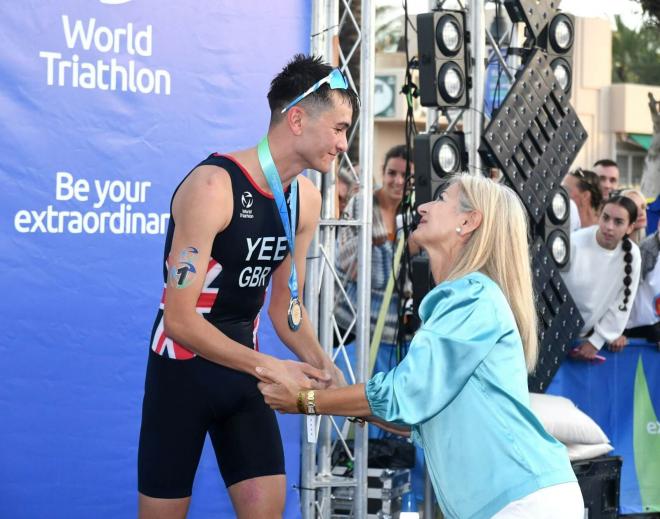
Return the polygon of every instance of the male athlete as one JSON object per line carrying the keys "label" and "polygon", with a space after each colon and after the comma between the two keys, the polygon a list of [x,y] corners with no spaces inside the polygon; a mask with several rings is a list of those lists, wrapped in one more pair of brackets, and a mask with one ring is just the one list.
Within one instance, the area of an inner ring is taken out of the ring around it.
{"label": "male athlete", "polygon": [[[170,221],[165,246],[165,288],[152,333],[146,378],[138,461],[139,513],[141,519],[186,517],[194,478],[206,434],[210,436],[224,481],[238,518],[280,518],[284,510],[285,486],[283,450],[276,418],[259,393],[254,375],[257,365],[287,373],[305,386],[343,384],[343,379],[319,344],[300,300],[305,278],[305,256],[319,220],[321,197],[310,180],[299,174],[308,168],[327,173],[336,156],[347,149],[347,135],[358,100],[341,73],[315,58],[298,55],[273,79],[268,95],[271,117],[267,134],[256,147],[227,154],[212,154],[188,174],[173,194]],[[303,362],[283,361],[259,352],[256,338],[260,312],[271,277],[272,287],[269,315],[279,337]]]}

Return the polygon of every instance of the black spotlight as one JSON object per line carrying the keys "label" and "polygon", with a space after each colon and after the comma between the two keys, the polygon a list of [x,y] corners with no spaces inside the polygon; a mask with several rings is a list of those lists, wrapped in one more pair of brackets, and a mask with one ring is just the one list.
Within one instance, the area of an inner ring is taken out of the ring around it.
{"label": "black spotlight", "polygon": [[528,379],[529,390],[535,392],[545,392],[559,366],[566,356],[572,340],[577,337],[584,324],[583,320],[540,235],[531,246],[532,266],[535,306],[538,318],[539,342],[539,352],[538,363],[535,370]]}
{"label": "black spotlight", "polygon": [[550,193],[549,198],[550,202],[548,205],[545,216],[538,231],[538,235],[542,236],[545,240],[546,246],[552,259],[560,270],[567,270],[570,259],[570,213],[569,198],[565,189],[560,186]]}
{"label": "black spotlight", "polygon": [[505,178],[521,198],[533,221],[538,225],[542,221],[551,199],[551,194],[555,192],[586,139],[587,134],[569,101],[568,96],[561,88],[550,67],[547,57],[540,49],[535,49],[529,57],[522,70],[518,71],[515,81],[504,101],[484,131],[480,151],[487,163],[497,165],[502,171]]}
{"label": "black spotlight", "polygon": [[469,33],[465,32],[465,11],[442,10],[437,12],[418,14],[417,19],[417,31],[419,55],[420,97],[422,106],[441,107],[469,107],[468,91],[470,87],[469,64],[467,46]]}
{"label": "black spotlight", "polygon": [[447,177],[458,172],[466,171],[467,165],[467,154],[463,132],[454,131],[442,134],[422,134],[415,137],[413,155],[415,171],[415,200],[418,205],[435,199],[439,191],[444,188]]}
{"label": "black spotlight", "polygon": [[535,39],[541,34],[547,25],[549,19],[556,10],[554,0],[504,0],[504,5],[509,15],[512,22],[524,22],[527,33]]}
{"label": "black spotlight", "polygon": [[573,47],[575,31],[574,17],[571,15],[560,13],[555,15],[550,23],[542,34],[539,40],[540,46],[546,50],[551,68],[560,87],[566,94],[570,95],[572,86],[573,52]]}

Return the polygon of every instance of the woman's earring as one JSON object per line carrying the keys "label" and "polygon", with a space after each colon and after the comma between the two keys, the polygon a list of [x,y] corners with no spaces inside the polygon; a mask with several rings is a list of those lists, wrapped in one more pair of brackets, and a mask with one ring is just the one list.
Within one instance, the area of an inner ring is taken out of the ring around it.
{"label": "woman's earring", "polygon": [[462,230],[462,228],[460,227],[456,227],[455,230],[457,234],[460,234]]}

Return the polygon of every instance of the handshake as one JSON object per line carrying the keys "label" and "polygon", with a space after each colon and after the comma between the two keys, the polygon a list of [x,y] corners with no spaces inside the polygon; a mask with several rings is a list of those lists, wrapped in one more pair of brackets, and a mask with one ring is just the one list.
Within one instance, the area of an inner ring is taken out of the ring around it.
{"label": "handshake", "polygon": [[323,369],[316,368],[307,363],[290,360],[280,360],[268,367],[256,367],[256,377],[260,380],[258,386],[264,397],[267,404],[275,410],[286,413],[297,413],[297,401],[299,392],[307,390],[324,389],[343,387],[347,385],[342,372],[333,363]]}

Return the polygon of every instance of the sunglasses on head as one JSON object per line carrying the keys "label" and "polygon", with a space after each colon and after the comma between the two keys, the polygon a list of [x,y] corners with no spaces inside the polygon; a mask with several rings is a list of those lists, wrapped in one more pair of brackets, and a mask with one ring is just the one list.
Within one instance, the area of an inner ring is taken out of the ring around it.
{"label": "sunglasses on head", "polygon": [[335,68],[325,77],[318,81],[308,89],[297,97],[284,108],[282,109],[281,113],[284,113],[309,95],[317,91],[322,86],[327,83],[331,89],[348,89],[348,81],[342,72],[337,68]]}

